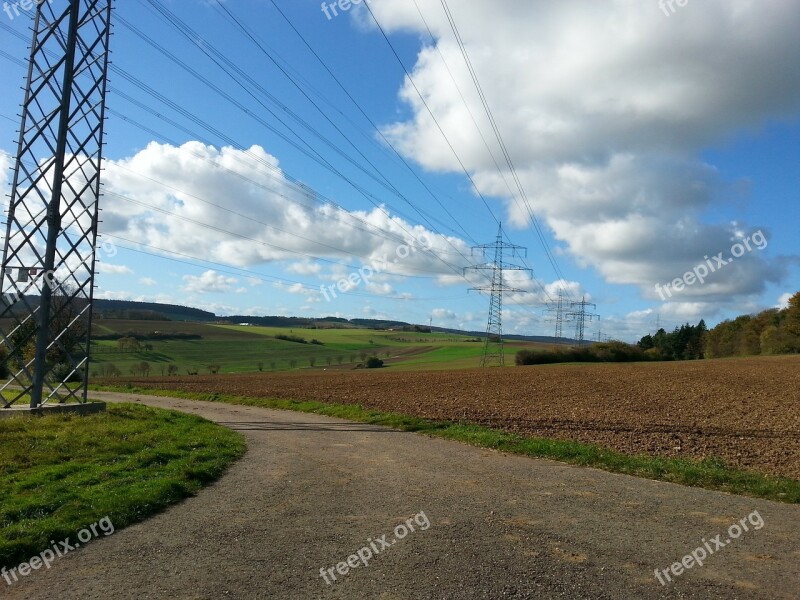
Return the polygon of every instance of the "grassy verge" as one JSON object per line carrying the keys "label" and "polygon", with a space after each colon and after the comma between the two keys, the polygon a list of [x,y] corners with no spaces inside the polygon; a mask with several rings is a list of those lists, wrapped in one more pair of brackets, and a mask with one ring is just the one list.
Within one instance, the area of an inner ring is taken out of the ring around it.
{"label": "grassy verge", "polygon": [[0,422],[0,566],[13,567],[52,546],[50,540],[74,539],[78,531],[108,516],[116,529],[140,520],[196,492],[222,474],[225,468],[246,451],[243,438],[235,432],[195,416],[129,404],[109,405],[107,413],[84,417],[70,416],[49,416],[31,419],[9,419]]}
{"label": "grassy verge", "polygon": [[774,477],[730,467],[720,460],[693,461],[645,455],[628,455],[594,445],[565,440],[523,436],[477,425],[429,420],[412,416],[379,412],[356,405],[329,404],[313,401],[298,401],[235,396],[149,389],[130,386],[94,387],[99,390],[166,396],[312,413],[394,428],[453,440],[510,453],[540,458],[547,458],[572,464],[707,489],[789,503],[800,503],[800,481],[786,478]]}

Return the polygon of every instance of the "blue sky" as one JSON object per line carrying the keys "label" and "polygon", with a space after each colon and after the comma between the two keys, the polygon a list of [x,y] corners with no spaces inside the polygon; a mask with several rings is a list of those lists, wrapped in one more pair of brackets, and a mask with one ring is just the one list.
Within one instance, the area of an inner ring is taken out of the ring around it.
{"label": "blue sky", "polygon": [[[526,292],[506,296],[505,331],[533,335],[553,334],[547,304],[562,292],[569,300],[591,299],[602,319],[589,332],[632,340],[656,328],[705,318],[709,323],[778,305],[800,288],[800,243],[797,236],[800,147],[800,15],[786,3],[760,4],[744,0],[691,3],[670,13],[656,1],[483,3],[450,0],[447,4],[515,170],[510,170],[440,0],[373,0],[328,19],[319,2],[275,0],[289,22],[266,0],[162,2],[127,0],[116,4],[102,233],[114,250],[100,252],[99,296],[180,303],[224,313],[385,318],[479,330],[485,327],[489,298],[469,289],[486,285],[485,275],[463,275],[463,267],[486,261],[470,247],[494,241],[501,220],[507,240],[529,248],[521,264],[534,270],[508,273],[509,284]],[[7,28],[28,36],[28,19],[0,14],[0,167],[11,166],[27,45]],[[697,272],[721,251],[727,263],[701,283],[683,274]],[[173,14],[194,31],[227,73],[171,23]],[[747,241],[750,249],[731,261],[732,248]],[[541,239],[531,226],[531,213],[540,225]],[[351,289],[336,283],[351,276]],[[163,52],[135,33],[147,35]]]}

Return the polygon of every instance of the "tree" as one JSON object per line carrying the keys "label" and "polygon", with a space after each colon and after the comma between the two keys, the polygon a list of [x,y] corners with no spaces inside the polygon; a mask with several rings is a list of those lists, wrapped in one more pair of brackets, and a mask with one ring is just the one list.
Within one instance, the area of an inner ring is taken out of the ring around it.
{"label": "tree", "polygon": [[337,356],[337,362],[340,366],[343,363],[344,359],[345,358],[341,355]]}
{"label": "tree", "polygon": [[314,367],[316,363],[316,357],[313,357],[313,356],[309,358],[309,365],[312,367]]}
{"label": "tree", "polygon": [[212,364],[207,366],[207,368],[211,374],[218,374],[221,368],[221,365],[217,364]]}
{"label": "tree", "polygon": [[640,339],[637,345],[643,350],[648,350],[654,348],[655,346],[652,336],[648,334]]}
{"label": "tree", "polygon": [[772,324],[764,330],[760,337],[760,341],[761,353],[765,355],[777,355],[789,353],[793,351],[792,345],[790,341],[790,336],[787,331]]}
{"label": "tree", "polygon": [[788,334],[793,340],[795,351],[800,351],[800,291],[790,298],[787,309],[785,309],[785,329]]}
{"label": "tree", "polygon": [[372,356],[367,360],[366,364],[366,368],[370,369],[381,368],[384,366],[384,362],[376,356]]}
{"label": "tree", "polygon": [[173,364],[169,364],[167,368],[167,372],[169,376],[172,376],[177,375],[178,371],[178,366]]}
{"label": "tree", "polygon": [[257,363],[257,367],[259,372],[262,372],[264,367],[264,362],[262,361],[260,361]]}
{"label": "tree", "polygon": [[99,372],[100,376],[105,377],[117,377],[122,374],[118,367],[113,363],[104,363],[99,366]]}
{"label": "tree", "polygon": [[297,365],[297,360],[295,359],[290,359],[289,362],[290,368],[294,369]]}
{"label": "tree", "polygon": [[119,338],[117,342],[118,348],[121,351],[126,352],[140,352],[142,348],[140,343],[135,337],[129,336],[124,336],[126,337]]}

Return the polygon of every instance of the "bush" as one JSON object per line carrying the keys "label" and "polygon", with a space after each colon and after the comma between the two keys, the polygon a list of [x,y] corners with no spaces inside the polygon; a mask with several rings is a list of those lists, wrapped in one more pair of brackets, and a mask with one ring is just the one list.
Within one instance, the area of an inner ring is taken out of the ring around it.
{"label": "bush", "polygon": [[519,366],[527,365],[550,364],[570,362],[630,362],[652,360],[656,357],[649,351],[645,352],[639,347],[618,341],[611,341],[581,348],[568,348],[551,351],[539,352],[531,350],[521,350],[516,354],[515,363]]}
{"label": "bush", "polygon": [[5,379],[10,377],[10,371],[7,364],[8,358],[8,353],[4,348],[0,348],[0,379]]}
{"label": "bush", "polygon": [[113,363],[102,363],[99,368],[99,372],[100,376],[105,377],[118,377],[122,375],[122,373],[118,367]]}
{"label": "bush", "polygon": [[619,341],[608,341],[610,342],[599,343],[594,345],[590,348],[590,352],[596,356],[599,362],[632,362],[645,360],[645,356],[644,352],[640,347]]}
{"label": "bush", "polygon": [[82,381],[83,377],[82,369],[79,369],[72,374],[73,368],[70,364],[61,362],[63,363],[58,363],[53,366],[49,376],[50,382],[57,383],[65,381],[69,383],[80,382]]}
{"label": "bush", "polygon": [[366,368],[370,369],[381,368],[384,366],[384,361],[380,359],[376,356],[373,356],[368,359],[366,363]]}
{"label": "bush", "polygon": [[298,336],[292,335],[288,335],[280,334],[275,336],[275,339],[297,343],[305,344],[309,343],[303,338]]}

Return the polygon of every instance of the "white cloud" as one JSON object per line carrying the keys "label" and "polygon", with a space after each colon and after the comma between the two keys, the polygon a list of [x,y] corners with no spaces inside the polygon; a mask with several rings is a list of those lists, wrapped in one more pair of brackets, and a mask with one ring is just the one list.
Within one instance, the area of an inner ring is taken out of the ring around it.
{"label": "white cloud", "polygon": [[0,150],[0,205],[7,206],[8,201],[7,194],[11,192],[8,187],[10,169],[12,165],[12,157],[2,150]]}
{"label": "white cloud", "polygon": [[787,292],[787,293],[780,295],[776,308],[782,309],[786,309],[789,305],[789,300],[795,295]]}
{"label": "white cloud", "polygon": [[238,284],[238,279],[233,277],[229,277],[212,270],[208,270],[199,276],[187,275],[183,276],[183,280],[185,284],[183,288],[185,292],[192,293],[202,294],[209,293],[224,293],[231,292],[234,285]]}
{"label": "white cloud", "polygon": [[370,293],[378,295],[385,296],[391,295],[395,293],[395,289],[388,283],[384,283],[370,282],[365,287],[366,291]]}
{"label": "white cloud", "polygon": [[306,294],[310,294],[311,290],[302,284],[300,283],[289,284],[285,284],[281,282],[277,282],[273,285],[277,288],[287,293],[298,295]]}
{"label": "white cloud", "polygon": [[445,321],[453,321],[459,318],[457,314],[451,310],[442,308],[436,308],[431,311],[431,316],[433,320],[438,322]]}
{"label": "white cloud", "polygon": [[113,300],[124,300],[140,302],[150,302],[168,304],[176,304],[175,299],[169,295],[165,294],[145,295],[138,294],[126,291],[100,290],[95,294],[95,298]]}
{"label": "white cloud", "polygon": [[97,267],[98,272],[104,274],[116,275],[127,274],[133,274],[133,271],[128,266],[120,265],[116,265],[108,263],[98,262]]}
{"label": "white cloud", "polygon": [[[766,122],[796,115],[800,105],[800,36],[800,13],[791,2],[760,3],[753,0],[713,0],[689,5],[668,19],[655,3],[620,0],[603,4],[588,0],[479,3],[471,0],[451,0],[450,7],[534,211],[578,264],[595,268],[609,283],[638,285],[651,299],[653,284],[672,280],[701,261],[729,248],[738,231],[755,231],[758,227],[725,221],[711,222],[704,215],[710,208],[740,200],[747,184],[726,182],[715,167],[697,158],[703,149],[743,130],[755,131]],[[435,35],[438,48],[427,46],[420,51],[412,77],[484,195],[504,197],[512,224],[527,227],[529,213],[509,190],[510,173],[499,175],[438,52],[443,54],[497,158],[502,156],[444,12],[436,0],[420,0],[419,4]],[[460,172],[460,167],[409,81],[399,95],[412,110],[412,118],[388,125],[384,131],[409,156],[430,170]],[[779,282],[786,273],[786,263],[754,253],[715,277],[713,285],[697,286],[691,294],[704,301],[725,302],[764,291],[766,282]],[[403,0],[374,0],[370,5],[386,29],[427,35],[414,4]]]}
{"label": "white cloud", "polygon": [[[348,273],[356,266],[390,259],[388,274],[449,273],[459,272],[466,262],[458,253],[469,255],[469,246],[464,241],[435,234],[376,208],[370,211],[347,211],[329,204],[321,204],[285,179],[276,159],[258,146],[242,151],[227,147],[218,149],[195,142],[189,142],[180,147],[152,143],[132,157],[107,163],[105,183],[110,196],[118,200],[105,206],[103,228],[105,232],[160,248],[166,248],[192,256],[201,248],[204,259],[244,267],[279,261],[292,261],[287,270],[305,275],[317,275],[322,268],[314,258],[296,262],[298,254],[341,262]],[[408,258],[394,262],[398,249],[410,239],[426,237],[432,251],[412,252]],[[177,214],[165,219],[163,214],[113,195],[117,194]],[[199,224],[222,228],[232,233],[210,229]],[[153,180],[167,183],[170,189],[157,184]]]}
{"label": "white cloud", "polygon": [[286,270],[289,272],[302,275],[318,275],[322,269],[321,265],[319,263],[310,261],[306,261],[293,263],[288,266]]}
{"label": "white cloud", "polygon": [[153,287],[157,285],[158,285],[158,283],[155,279],[148,277],[143,277],[138,280],[138,283],[147,287]]}

